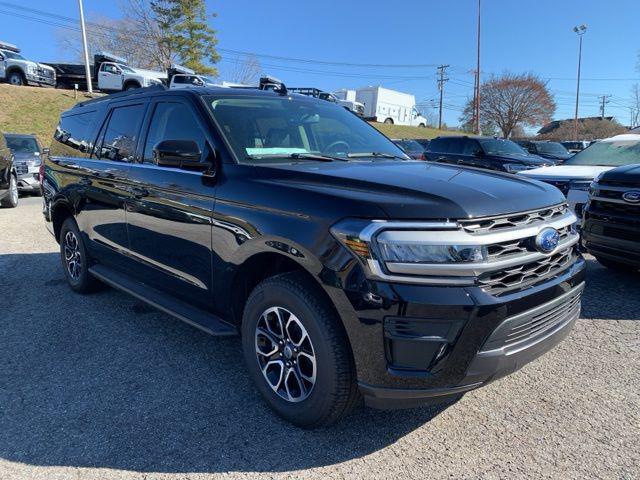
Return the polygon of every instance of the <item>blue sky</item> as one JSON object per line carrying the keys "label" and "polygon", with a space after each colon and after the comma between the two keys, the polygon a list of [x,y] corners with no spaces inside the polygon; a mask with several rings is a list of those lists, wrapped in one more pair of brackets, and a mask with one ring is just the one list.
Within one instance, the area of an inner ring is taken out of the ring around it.
{"label": "blue sky", "polygon": [[[219,14],[211,23],[217,30],[223,59],[219,65],[222,79],[226,79],[242,56],[237,51],[259,53],[264,72],[277,76],[291,86],[316,86],[326,90],[379,84],[415,94],[419,103],[437,98],[435,66],[443,63],[451,65],[445,92],[445,122],[456,125],[462,107],[472,92],[473,79],[470,71],[475,65],[475,28],[476,0],[382,2],[325,0],[321,2],[234,0],[208,3],[210,10]],[[485,77],[492,73],[532,71],[547,79],[558,104],[556,118],[573,117],[578,39],[571,27],[585,22],[589,26],[584,41],[580,115],[599,115],[598,94],[612,94],[606,114],[615,114],[624,125],[629,122],[629,106],[632,84],[640,81],[638,68],[640,0],[615,0],[482,0],[482,67]],[[20,3],[28,8],[77,18],[77,0],[27,0],[0,1],[1,39],[20,45],[25,55],[37,60],[54,60],[69,57],[56,43],[56,33],[61,27],[45,23],[66,23],[34,12],[11,8]],[[86,16],[118,16],[117,2],[84,0]],[[420,67],[366,67],[361,64],[424,65]],[[308,62],[296,62],[290,58],[304,59]],[[308,60],[334,63],[315,63]]]}

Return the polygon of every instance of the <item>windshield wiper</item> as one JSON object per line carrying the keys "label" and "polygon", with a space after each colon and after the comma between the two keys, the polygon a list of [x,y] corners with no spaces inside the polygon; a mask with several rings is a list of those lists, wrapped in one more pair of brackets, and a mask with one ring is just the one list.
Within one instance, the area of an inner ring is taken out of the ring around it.
{"label": "windshield wiper", "polygon": [[289,154],[266,154],[262,155],[258,154],[250,155],[249,154],[248,159],[275,158],[301,160],[322,161],[326,162],[339,161],[348,161],[346,158],[330,156],[321,154],[307,153],[291,153]]}
{"label": "windshield wiper", "polygon": [[357,152],[353,153],[348,153],[347,156],[349,158],[367,158],[371,157],[376,158],[384,158],[395,159],[406,160],[408,159],[400,156],[387,153],[377,152]]}

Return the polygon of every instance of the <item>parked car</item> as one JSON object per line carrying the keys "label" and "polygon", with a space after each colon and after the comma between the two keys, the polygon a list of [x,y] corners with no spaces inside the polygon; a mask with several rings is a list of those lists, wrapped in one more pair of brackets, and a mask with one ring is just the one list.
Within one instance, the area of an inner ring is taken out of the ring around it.
{"label": "parked car", "polygon": [[529,153],[513,141],[509,140],[490,137],[450,136],[443,136],[432,139],[425,153],[427,160],[442,163],[446,163],[514,173],[529,169],[554,165],[552,161]]}
{"label": "parked car", "polygon": [[422,146],[423,150],[425,150],[426,151],[429,145],[430,141],[430,139],[413,139]]}
{"label": "parked car", "polygon": [[392,139],[392,142],[402,149],[407,155],[413,159],[418,160],[426,160],[425,151],[421,144],[416,141],[412,139]]}
{"label": "parked car", "polygon": [[547,167],[522,172],[522,175],[549,183],[557,187],[566,195],[570,208],[575,211],[578,217],[582,217],[582,211],[588,199],[588,193],[589,187],[594,178],[601,173],[616,167],[640,162],[640,135],[634,134],[624,134],[600,141],[580,152],[559,166]]}
{"label": "parked car", "polygon": [[0,206],[12,208],[17,207],[18,201],[17,173],[14,164],[14,157],[7,145],[3,135],[0,135]]}
{"label": "parked car", "polygon": [[267,403],[284,418],[305,428],[328,424],[344,416],[363,397],[367,405],[378,407],[408,407],[455,397],[510,373],[552,348],[568,333],[579,314],[585,271],[573,226],[576,219],[555,187],[514,176],[409,160],[401,150],[370,125],[335,104],[303,95],[289,95],[284,85],[267,84],[260,89],[203,88],[178,90],[150,88],[106,96],[78,104],[61,115],[44,168],[44,214],[47,226],[59,242],[63,272],[71,289],[84,294],[103,281],[214,335],[240,335],[247,371]]}
{"label": "parked car", "polygon": [[55,86],[56,82],[55,71],[49,66],[32,61],[26,58],[20,54],[20,50],[17,46],[4,42],[0,42],[0,80],[18,86],[26,85],[39,86]]}
{"label": "parked car", "polygon": [[591,142],[589,141],[562,141],[561,144],[571,153],[577,153],[581,151],[590,146]]}
{"label": "parked car", "polygon": [[530,153],[541,157],[550,159],[557,164],[560,164],[573,156],[560,142],[545,141],[523,140],[515,141]]}
{"label": "parked car", "polygon": [[618,270],[635,271],[640,270],[640,163],[633,165],[626,165],[604,172],[598,176],[591,186],[589,200],[585,208],[582,226],[582,242],[587,251],[596,257],[599,262],[606,267]]}
{"label": "parked car", "polygon": [[39,177],[39,170],[42,160],[42,148],[35,135],[8,133],[3,133],[8,147],[12,152],[15,158],[14,163],[17,175],[17,187],[19,192],[34,194],[39,195],[41,191]]}
{"label": "parked car", "polygon": [[106,92],[115,92],[156,85],[166,82],[166,73],[136,68],[127,65],[126,59],[107,53],[101,52],[94,55],[94,63],[90,67],[91,79],[86,79],[85,64],[47,63],[49,67],[55,70],[57,77],[56,88],[73,89],[76,84],[80,90],[86,90],[90,80],[94,88]]}
{"label": "parked car", "polygon": [[369,120],[389,124],[423,127],[427,126],[427,119],[420,114],[416,108],[416,103],[414,95],[389,89],[379,86],[370,86],[368,87],[360,88],[356,90],[356,100],[364,105],[364,117]]}

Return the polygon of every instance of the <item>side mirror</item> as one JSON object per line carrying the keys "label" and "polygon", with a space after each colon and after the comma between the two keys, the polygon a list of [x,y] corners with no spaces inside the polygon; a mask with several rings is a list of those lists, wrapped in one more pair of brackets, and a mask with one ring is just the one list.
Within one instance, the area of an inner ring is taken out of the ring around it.
{"label": "side mirror", "polygon": [[49,147],[45,147],[44,149],[43,147],[42,154],[45,155],[49,155],[50,151],[50,148]]}
{"label": "side mirror", "polygon": [[159,166],[196,170],[206,170],[208,165],[200,161],[202,154],[197,143],[191,140],[165,140],[158,143],[153,149],[153,161]]}

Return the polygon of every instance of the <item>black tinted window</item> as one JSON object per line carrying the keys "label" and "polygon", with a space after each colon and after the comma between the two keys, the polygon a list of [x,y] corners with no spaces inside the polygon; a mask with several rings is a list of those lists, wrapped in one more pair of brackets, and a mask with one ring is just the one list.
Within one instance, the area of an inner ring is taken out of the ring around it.
{"label": "black tinted window", "polygon": [[164,140],[188,140],[195,141],[203,153],[205,144],[205,136],[195,116],[195,113],[186,104],[165,102],[167,103],[158,103],[155,108],[145,143],[144,156],[144,163],[153,163],[153,148],[160,142]]}
{"label": "black tinted window", "polygon": [[466,139],[458,138],[449,139],[447,153],[456,154],[463,154],[465,150]]}
{"label": "black tinted window", "polygon": [[447,153],[449,148],[449,139],[441,138],[436,138],[430,142],[428,147],[430,152],[441,153]]}
{"label": "black tinted window", "polygon": [[67,115],[61,118],[59,124],[54,132],[50,155],[52,156],[87,157],[92,148],[95,116],[96,112],[92,111],[73,115]]}
{"label": "black tinted window", "polygon": [[105,130],[101,146],[97,153],[99,158],[117,161],[128,162],[132,161],[134,156],[142,119],[144,112],[144,105],[132,105],[114,108],[112,112],[108,124]]}
{"label": "black tinted window", "polygon": [[462,154],[465,155],[470,155],[468,156],[474,155],[477,151],[481,150],[480,146],[477,140],[471,139],[467,139],[464,141]]}

